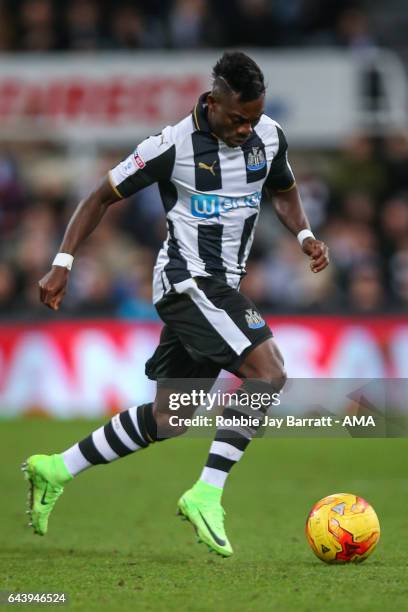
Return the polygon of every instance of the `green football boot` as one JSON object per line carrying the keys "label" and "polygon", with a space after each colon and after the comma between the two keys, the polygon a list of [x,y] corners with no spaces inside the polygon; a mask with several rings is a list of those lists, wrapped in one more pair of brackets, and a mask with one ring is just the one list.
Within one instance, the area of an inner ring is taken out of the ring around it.
{"label": "green football boot", "polygon": [[28,495],[28,508],[27,512],[30,516],[30,521],[29,526],[32,526],[35,534],[42,535],[47,534],[49,516],[57,500],[63,492],[65,484],[74,478],[68,471],[63,461],[62,457],[58,454],[52,455],[31,455],[22,465],[22,469],[30,487]]}
{"label": "green football boot", "polygon": [[225,532],[224,525],[224,520],[225,512],[221,504],[221,499],[222,489],[206,483],[206,482],[199,480],[191,489],[184,493],[178,502],[178,513],[192,523],[198,537],[198,542],[204,542],[209,547],[210,551],[214,551],[218,554],[224,557],[228,557],[233,554],[233,550]]}

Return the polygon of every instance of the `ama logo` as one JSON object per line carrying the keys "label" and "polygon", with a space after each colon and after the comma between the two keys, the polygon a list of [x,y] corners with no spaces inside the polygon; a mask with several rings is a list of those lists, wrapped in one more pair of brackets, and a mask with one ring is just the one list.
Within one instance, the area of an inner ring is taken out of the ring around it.
{"label": "ama logo", "polygon": [[196,194],[191,197],[191,212],[193,216],[201,218],[209,218],[216,217],[240,208],[257,208],[258,210],[261,200],[261,191],[257,191],[247,196],[241,197],[233,197],[221,196],[214,194]]}

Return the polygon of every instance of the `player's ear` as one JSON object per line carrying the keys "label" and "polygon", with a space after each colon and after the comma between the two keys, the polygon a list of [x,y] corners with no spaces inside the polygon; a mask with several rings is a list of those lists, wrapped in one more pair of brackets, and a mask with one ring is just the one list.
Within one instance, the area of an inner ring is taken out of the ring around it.
{"label": "player's ear", "polygon": [[217,102],[216,98],[212,92],[210,92],[207,96],[207,104],[209,108],[209,109],[213,110]]}

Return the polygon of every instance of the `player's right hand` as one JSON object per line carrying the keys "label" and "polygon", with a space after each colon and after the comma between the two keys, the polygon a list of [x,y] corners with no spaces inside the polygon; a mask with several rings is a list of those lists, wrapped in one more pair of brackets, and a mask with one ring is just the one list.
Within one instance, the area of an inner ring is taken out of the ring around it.
{"label": "player's right hand", "polygon": [[65,294],[67,285],[69,272],[67,268],[60,266],[53,266],[51,269],[38,283],[39,287],[40,297],[41,302],[53,310],[58,310]]}

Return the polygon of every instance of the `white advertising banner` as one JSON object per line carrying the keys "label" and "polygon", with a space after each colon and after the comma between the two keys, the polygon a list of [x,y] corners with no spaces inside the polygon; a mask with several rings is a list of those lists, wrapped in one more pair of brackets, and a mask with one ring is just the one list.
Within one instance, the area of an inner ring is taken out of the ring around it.
{"label": "white advertising banner", "polygon": [[[199,94],[209,88],[211,68],[221,53],[168,52],[144,53],[126,54],[77,54],[46,56],[2,55],[0,63],[0,138],[26,140],[40,138],[74,141],[132,143],[135,139],[159,132],[164,125],[176,122],[191,110]],[[268,88],[266,110],[274,119],[283,124],[292,144],[334,144],[362,126],[363,89],[361,84],[362,66],[351,53],[329,50],[300,52],[251,52],[264,71]],[[387,79],[384,83],[385,89],[394,92],[389,96],[388,112],[403,120],[406,112],[394,112],[392,106],[405,103],[405,78],[395,58],[390,61],[386,53],[387,63]]]}

